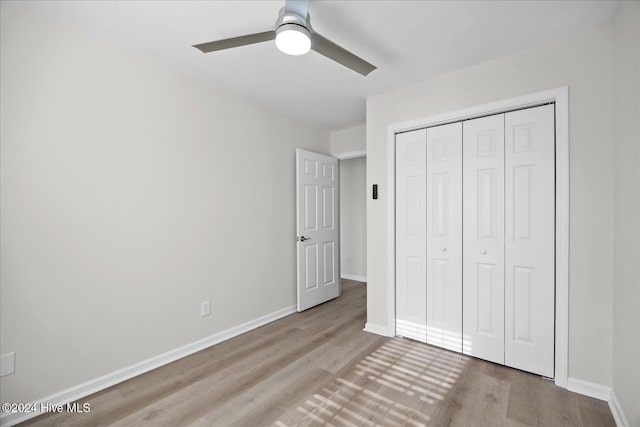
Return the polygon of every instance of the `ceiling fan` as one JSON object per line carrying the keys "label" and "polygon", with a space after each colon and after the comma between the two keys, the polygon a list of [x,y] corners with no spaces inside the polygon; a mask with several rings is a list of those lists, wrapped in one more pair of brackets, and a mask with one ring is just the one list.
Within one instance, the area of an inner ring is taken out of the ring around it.
{"label": "ceiling fan", "polygon": [[276,45],[282,52],[292,55],[301,55],[306,53],[311,49],[365,76],[377,68],[373,65],[336,44],[314,31],[310,23],[310,17],[308,13],[308,6],[309,0],[285,0],[285,6],[280,10],[279,15],[273,30],[215,41],[198,44],[193,46],[204,53],[263,42],[275,39]]}

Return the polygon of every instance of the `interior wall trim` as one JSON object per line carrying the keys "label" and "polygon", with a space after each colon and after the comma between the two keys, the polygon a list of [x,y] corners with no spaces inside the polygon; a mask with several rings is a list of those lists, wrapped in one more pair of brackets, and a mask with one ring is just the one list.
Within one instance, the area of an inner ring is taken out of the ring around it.
{"label": "interior wall trim", "polygon": [[608,401],[609,407],[611,411],[617,426],[622,427],[632,427],[624,411],[622,406],[617,397],[614,390],[612,388]]}
{"label": "interior wall trim", "polygon": [[340,160],[347,160],[357,158],[366,157],[366,151],[364,150],[360,150],[356,151],[334,154],[332,155]]}
{"label": "interior wall trim", "polygon": [[355,275],[342,273],[341,275],[341,279],[342,278],[359,282],[367,282],[367,277],[365,276],[359,275]]}
{"label": "interior wall trim", "polygon": [[597,399],[607,401],[617,426],[622,427],[632,427],[614,391],[611,387],[575,378],[568,378],[568,382],[567,389],[571,391]]}
{"label": "interior wall trim", "polygon": [[390,337],[392,337],[395,335],[395,331],[390,329],[386,326],[374,324],[367,322],[363,331],[373,333],[379,335]]}
{"label": "interior wall trim", "polygon": [[600,400],[609,401],[611,394],[611,388],[600,384],[587,381],[575,378],[568,378],[567,390],[571,391]]}
{"label": "interior wall trim", "polygon": [[[567,389],[568,371],[568,322],[569,302],[568,298],[569,280],[569,130],[568,121],[569,89],[567,85],[557,88],[471,107],[412,120],[390,124],[387,129],[387,221],[387,325],[382,330],[391,331],[395,336],[395,178],[395,134],[445,124],[540,105],[546,103],[555,103],[556,171],[556,240],[555,244],[556,254],[556,270],[555,274],[556,286],[555,343],[555,384]],[[366,328],[365,331],[375,332]]]}
{"label": "interior wall trim", "polygon": [[[73,402],[127,380],[202,350],[209,347],[237,336],[296,312],[298,306],[292,305],[257,318],[236,326],[158,355],[132,365],[48,396],[31,403],[31,408],[55,407]],[[0,426],[12,426],[42,414],[38,411],[28,413],[3,413],[0,417]]]}

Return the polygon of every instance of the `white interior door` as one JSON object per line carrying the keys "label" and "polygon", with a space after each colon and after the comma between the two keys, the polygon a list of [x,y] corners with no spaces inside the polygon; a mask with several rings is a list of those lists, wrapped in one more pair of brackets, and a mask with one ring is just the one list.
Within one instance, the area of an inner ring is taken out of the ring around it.
{"label": "white interior door", "polygon": [[426,251],[427,321],[427,343],[459,352],[462,352],[462,122],[427,128],[426,204],[427,208]]}
{"label": "white interior door", "polygon": [[296,154],[297,220],[297,295],[298,311],[302,311],[336,297],[340,296],[339,271],[339,189],[338,162],[336,158],[303,150],[297,149]]}
{"label": "white interior door", "polygon": [[504,114],[500,114],[466,121],[463,125],[463,317],[463,352],[467,354],[504,365]]}
{"label": "white interior door", "polygon": [[421,129],[396,135],[396,334],[402,336],[426,342],[426,188],[426,129]]}
{"label": "white interior door", "polygon": [[517,368],[549,377],[554,377],[554,356],[555,230],[555,168],[554,105],[548,105],[505,114],[505,356],[505,364]]}

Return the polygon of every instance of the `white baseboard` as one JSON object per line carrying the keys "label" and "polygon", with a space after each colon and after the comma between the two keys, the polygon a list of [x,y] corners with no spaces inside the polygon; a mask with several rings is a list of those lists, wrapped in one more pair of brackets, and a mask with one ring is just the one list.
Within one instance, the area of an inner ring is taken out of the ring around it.
{"label": "white baseboard", "polygon": [[367,332],[373,333],[379,335],[386,336],[390,337],[395,335],[394,334],[389,332],[388,328],[385,326],[378,325],[367,322],[365,325],[364,331]]}
{"label": "white baseboard", "polygon": [[367,282],[367,277],[365,276],[356,275],[346,274],[341,274],[341,278],[345,279],[352,280],[360,282]]}
{"label": "white baseboard", "polygon": [[[86,382],[35,401],[31,406],[35,408],[65,405],[144,373],[162,366],[239,335],[296,312],[297,307],[293,305],[279,310],[188,344],[103,376]],[[1,413],[0,418],[0,426],[11,426],[40,415],[39,411],[29,413]]]}
{"label": "white baseboard", "polygon": [[601,400],[603,400],[607,402],[618,427],[631,427],[625,413],[615,393],[611,387],[573,378],[568,378],[567,385],[567,389],[574,392]]}
{"label": "white baseboard", "polygon": [[611,394],[611,387],[595,383],[574,378],[568,378],[567,385],[567,390],[605,401],[609,401]]}
{"label": "white baseboard", "polygon": [[620,427],[631,427],[627,417],[614,391],[612,389],[610,398],[608,402],[609,403],[609,407],[611,411],[617,426]]}

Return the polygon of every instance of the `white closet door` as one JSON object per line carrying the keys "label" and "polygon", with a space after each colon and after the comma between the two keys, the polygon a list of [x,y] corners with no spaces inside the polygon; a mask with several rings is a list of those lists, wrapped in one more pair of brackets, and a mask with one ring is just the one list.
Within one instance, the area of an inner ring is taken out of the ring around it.
{"label": "white closet door", "polygon": [[396,135],[396,334],[424,342],[426,341],[426,193],[425,189],[426,177],[426,130],[422,129]]}
{"label": "white closet door", "polygon": [[463,125],[463,327],[463,353],[504,365],[504,114],[466,121]]}
{"label": "white closet door", "polygon": [[426,186],[427,224],[426,256],[427,288],[427,343],[459,352],[462,350],[462,122],[427,128],[427,182]]}
{"label": "white closet door", "polygon": [[554,377],[554,311],[555,273],[554,269],[555,213],[555,168],[554,105],[548,105],[512,112],[505,115],[505,287],[505,365],[550,377]]}

